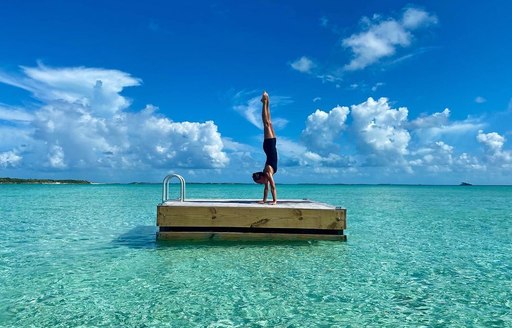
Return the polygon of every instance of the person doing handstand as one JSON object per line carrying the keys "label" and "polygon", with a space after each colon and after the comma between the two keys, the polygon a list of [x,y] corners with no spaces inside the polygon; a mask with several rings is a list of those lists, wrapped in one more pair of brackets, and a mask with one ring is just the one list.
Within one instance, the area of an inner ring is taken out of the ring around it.
{"label": "person doing handstand", "polygon": [[267,200],[269,185],[271,190],[273,201],[269,203],[273,205],[277,204],[276,188],[273,176],[277,171],[277,165],[278,159],[276,145],[276,137],[271,120],[269,106],[269,97],[266,91],[264,92],[261,99],[262,105],[262,119],[264,130],[264,136],[263,149],[266,155],[266,160],[263,172],[257,172],[253,173],[252,177],[255,182],[259,184],[264,184],[263,200],[259,203],[266,203]]}

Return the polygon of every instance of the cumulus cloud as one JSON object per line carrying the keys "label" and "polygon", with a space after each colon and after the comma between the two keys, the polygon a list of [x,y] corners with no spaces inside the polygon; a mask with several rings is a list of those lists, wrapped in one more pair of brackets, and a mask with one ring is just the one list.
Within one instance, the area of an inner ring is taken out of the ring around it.
{"label": "cumulus cloud", "polygon": [[506,140],[504,137],[495,132],[485,133],[481,130],[478,130],[477,141],[483,145],[486,154],[486,158],[489,163],[494,164],[499,166],[503,166],[510,167],[512,164],[512,152],[503,149],[504,144]]}
{"label": "cumulus cloud", "polygon": [[430,147],[424,147],[419,149],[415,151],[411,154],[414,159],[409,162],[412,166],[421,167],[426,167],[427,171],[436,172],[448,172],[452,171],[452,167],[454,162],[453,155],[454,147],[447,144],[442,141],[434,142]]}
{"label": "cumulus cloud", "polygon": [[387,98],[381,98],[376,101],[371,96],[368,100],[358,105],[351,106],[351,115],[353,119],[353,131],[355,134],[359,149],[367,158],[368,163],[374,165],[380,165],[386,163],[391,163],[400,162],[408,152],[407,148],[410,140],[410,134],[405,128],[407,120],[408,110],[404,108],[393,109],[389,104]]}
{"label": "cumulus cloud", "polygon": [[337,151],[339,148],[335,138],[339,137],[342,131],[345,127],[345,122],[350,111],[348,107],[337,106],[328,113],[318,109],[312,114],[308,116],[305,129],[302,132],[301,136],[304,143],[308,148],[313,149],[317,152],[323,155],[326,155]]}
{"label": "cumulus cloud", "polygon": [[9,121],[18,120],[25,120],[29,126],[22,130],[26,137],[22,144],[13,145],[11,140],[12,152],[3,153],[2,163],[9,163],[13,166],[42,167],[59,170],[80,168],[84,169],[111,168],[121,169],[142,168],[215,168],[224,167],[229,161],[216,125],[210,121],[202,123],[190,122],[174,122],[158,113],[158,109],[150,105],[140,111],[126,111],[131,102],[121,94],[124,88],[140,85],[141,81],[121,71],[96,68],[50,68],[40,65],[32,68],[22,68],[24,75],[20,77],[2,75],[1,81],[30,91],[43,105],[32,110],[0,111],[0,115]]}
{"label": "cumulus cloud", "polygon": [[411,152],[411,157],[409,164],[415,169],[417,174],[428,175],[435,177],[439,177],[440,174],[450,174],[445,176],[448,177],[452,174],[463,173],[465,177],[468,172],[484,172],[487,168],[485,164],[475,156],[465,152],[457,154],[455,147],[442,141],[438,141],[431,144],[418,148]]}
{"label": "cumulus cloud", "polygon": [[0,167],[5,167],[3,168],[9,167],[13,167],[17,166],[20,161],[21,161],[22,157],[18,155],[13,151],[7,151],[9,152],[4,152],[0,153]]}
{"label": "cumulus cloud", "polygon": [[345,69],[351,71],[363,69],[384,57],[388,57],[394,55],[399,47],[404,48],[410,46],[413,38],[412,32],[418,28],[437,23],[437,18],[433,15],[423,10],[414,8],[407,8],[403,14],[402,18],[398,20],[393,18],[383,20],[380,16],[376,15],[373,19],[365,18],[363,20],[365,27],[364,31],[352,35],[346,38],[342,41],[342,45],[353,53],[353,58],[350,63],[345,66]]}
{"label": "cumulus cloud", "polygon": [[477,137],[477,140],[485,146],[487,150],[488,150],[492,153],[494,153],[501,152],[505,139],[504,137],[495,132],[485,134],[482,130],[480,130]]}
{"label": "cumulus cloud", "polygon": [[[128,124],[139,128],[135,135],[142,142],[136,145],[133,150],[137,154],[144,154],[145,158],[145,162],[149,162],[158,167],[167,167],[174,165],[177,167],[200,168],[223,168],[228,162],[227,154],[223,152],[223,143],[216,126],[213,121],[208,121],[204,123],[190,122],[173,122],[167,118],[155,115],[151,110],[140,113],[136,116],[132,117],[133,121]],[[140,125],[136,122],[144,122]]]}
{"label": "cumulus cloud", "polygon": [[[394,108],[387,98],[369,98],[364,102],[346,107],[339,106],[328,112],[317,110],[309,115],[301,135],[301,143],[288,143],[285,147],[289,162],[301,167],[328,168],[341,169],[337,174],[348,173],[349,168],[353,174],[363,174],[377,170],[383,174],[393,174],[403,172],[418,177],[435,177],[442,173],[448,173],[461,176],[467,176],[468,172],[483,172],[492,167],[498,175],[503,174],[512,167],[512,152],[504,149],[505,138],[497,133],[484,133],[480,129],[485,125],[479,119],[469,119],[458,121],[451,121],[449,108],[429,115],[425,114],[408,121],[409,111],[406,107]],[[461,148],[473,151],[478,141],[483,147],[486,154],[483,158],[467,152],[460,152]],[[347,138],[352,142],[346,143]]]}
{"label": "cumulus cloud", "polygon": [[450,110],[446,107],[442,112],[438,112],[431,115],[423,115],[410,122],[409,126],[415,135],[421,143],[430,143],[446,136],[455,135],[461,135],[474,133],[483,127],[484,124],[474,119],[468,119],[461,121],[450,121]]}
{"label": "cumulus cloud", "polygon": [[303,143],[299,143],[286,138],[280,137],[278,143],[280,158],[279,160],[286,166],[317,167],[347,167],[354,164],[353,160],[350,156],[346,156],[332,152],[321,154],[308,147]]}
{"label": "cumulus cloud", "polygon": [[289,65],[293,68],[293,69],[303,73],[311,73],[313,68],[317,66],[316,65],[312,60],[305,56],[302,56],[302,57],[296,60]]}

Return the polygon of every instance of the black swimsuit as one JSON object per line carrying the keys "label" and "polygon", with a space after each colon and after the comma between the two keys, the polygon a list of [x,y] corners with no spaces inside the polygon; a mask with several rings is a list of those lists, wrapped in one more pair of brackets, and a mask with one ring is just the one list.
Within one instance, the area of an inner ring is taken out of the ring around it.
{"label": "black swimsuit", "polygon": [[264,139],[263,148],[264,151],[267,157],[265,164],[265,166],[270,165],[274,171],[274,175],[277,171],[277,167],[278,159],[276,145],[276,138],[267,138],[269,139]]}

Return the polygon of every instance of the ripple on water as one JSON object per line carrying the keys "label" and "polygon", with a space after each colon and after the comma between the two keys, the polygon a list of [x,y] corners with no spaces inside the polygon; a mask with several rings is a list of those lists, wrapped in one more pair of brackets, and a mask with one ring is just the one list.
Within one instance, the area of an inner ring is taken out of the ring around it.
{"label": "ripple on water", "polygon": [[[510,296],[512,276],[511,243],[511,188],[462,189],[454,187],[359,186],[280,186],[280,193],[289,198],[302,198],[306,194],[313,199],[348,207],[348,242],[280,243],[229,243],[173,244],[155,241],[155,213],[160,194],[160,186],[107,186],[74,186],[0,187],[1,216],[0,224],[0,326],[49,326],[204,327],[405,326],[469,326],[504,327],[512,325]],[[188,193],[200,197],[226,195],[225,198],[255,192],[249,185],[190,185]]]}

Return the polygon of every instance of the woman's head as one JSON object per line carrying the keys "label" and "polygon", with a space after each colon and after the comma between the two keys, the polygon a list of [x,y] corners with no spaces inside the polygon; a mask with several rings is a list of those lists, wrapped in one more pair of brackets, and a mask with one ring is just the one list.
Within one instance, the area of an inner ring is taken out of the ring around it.
{"label": "woman's head", "polygon": [[267,178],[265,173],[263,172],[256,172],[252,174],[252,177],[254,182],[259,184],[263,184],[267,182]]}

